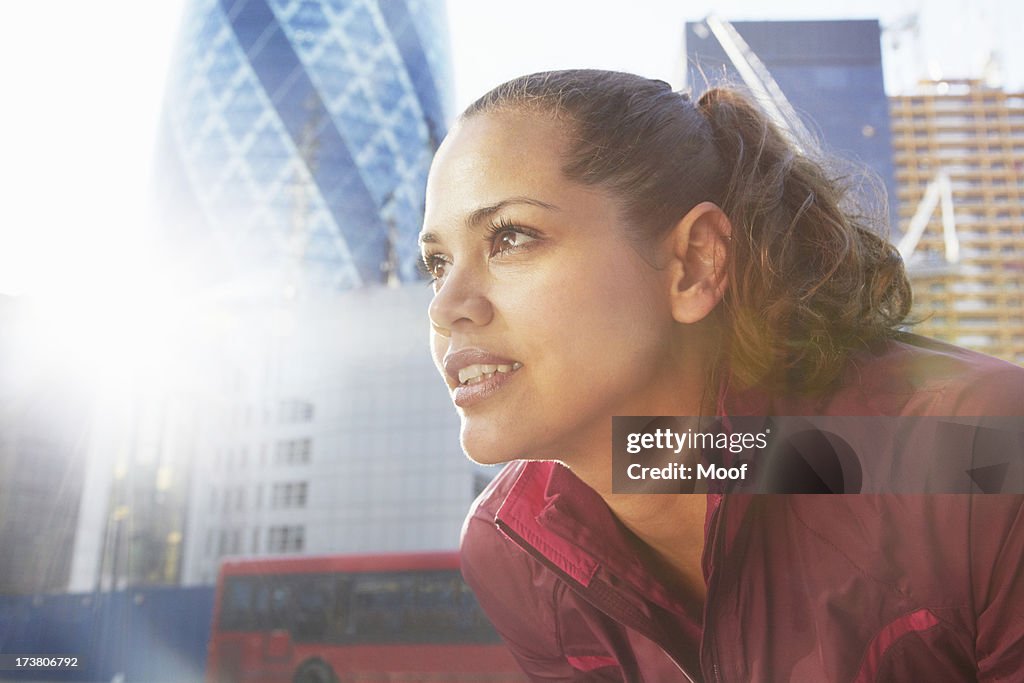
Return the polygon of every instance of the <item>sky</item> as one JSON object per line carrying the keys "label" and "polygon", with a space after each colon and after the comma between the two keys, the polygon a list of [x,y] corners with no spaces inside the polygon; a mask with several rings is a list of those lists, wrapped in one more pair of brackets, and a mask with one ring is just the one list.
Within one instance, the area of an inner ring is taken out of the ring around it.
{"label": "sky", "polygon": [[101,289],[112,287],[129,247],[138,240],[145,217],[149,170],[164,81],[182,6],[180,0],[141,2],[134,0],[63,0],[36,2],[25,0],[5,6],[0,29],[0,82],[4,89],[3,124],[0,128],[0,175],[5,189],[0,207],[0,293],[69,294],[94,286]]}
{"label": "sky", "polygon": [[[0,294],[92,298],[126,287],[140,275],[134,250],[145,248],[149,170],[164,81],[185,0],[106,0],[22,1],[6,8],[0,27],[0,80],[6,93],[0,137],[0,173],[5,189],[0,207]],[[1024,89],[1024,45],[1017,35],[1024,26],[1024,3],[1012,0],[934,1],[916,0],[778,0],[771,4],[756,0],[588,2],[577,0],[517,0],[513,2],[448,1],[457,110],[502,80],[533,71],[584,66],[632,71],[682,86],[682,22],[703,18],[712,8],[727,19],[881,18],[884,25],[895,25],[918,13],[917,31],[886,34],[887,89],[899,93],[927,71],[944,78],[979,74],[994,48],[1000,55],[1006,85]],[[900,37],[900,49],[890,49],[894,37]]]}
{"label": "sky", "polygon": [[[555,68],[604,68],[629,71],[664,80],[679,88],[683,87],[683,23],[699,20],[713,12],[727,20],[879,19],[884,27],[892,27],[883,40],[886,86],[890,94],[907,91],[923,76],[949,78],[980,76],[994,50],[1003,66],[1005,84],[1024,88],[1024,48],[1019,35],[1024,26],[1024,3],[1014,0],[775,0],[633,0],[629,2],[587,2],[583,0],[518,0],[514,2],[481,2],[473,0],[448,0],[456,90],[457,111],[494,85],[521,74]],[[916,14],[918,28],[898,31],[897,26],[907,26]]]}

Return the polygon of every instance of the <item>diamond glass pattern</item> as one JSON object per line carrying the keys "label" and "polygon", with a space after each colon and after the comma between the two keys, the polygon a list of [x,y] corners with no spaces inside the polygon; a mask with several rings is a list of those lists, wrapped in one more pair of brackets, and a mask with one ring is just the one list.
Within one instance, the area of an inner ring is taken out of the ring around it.
{"label": "diamond glass pattern", "polygon": [[[279,277],[289,286],[346,289],[388,280],[384,264],[392,250],[400,259],[392,279],[417,280],[415,237],[420,227],[426,172],[448,114],[437,95],[450,90],[443,3],[399,0],[192,0],[185,20],[167,102],[169,133],[176,156],[216,243],[229,252],[240,274]],[[389,247],[390,232],[396,233],[394,248]],[[244,261],[258,254],[261,264]]]}

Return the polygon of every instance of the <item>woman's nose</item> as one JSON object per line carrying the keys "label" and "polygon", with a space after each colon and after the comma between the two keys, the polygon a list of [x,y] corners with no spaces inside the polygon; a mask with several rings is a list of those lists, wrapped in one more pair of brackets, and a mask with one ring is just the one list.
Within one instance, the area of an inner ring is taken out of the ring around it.
{"label": "woman's nose", "polygon": [[460,327],[482,326],[489,323],[493,315],[492,305],[486,295],[480,275],[474,272],[473,268],[452,266],[449,273],[442,280],[428,309],[428,313],[433,329],[442,336],[450,337],[453,331]]}

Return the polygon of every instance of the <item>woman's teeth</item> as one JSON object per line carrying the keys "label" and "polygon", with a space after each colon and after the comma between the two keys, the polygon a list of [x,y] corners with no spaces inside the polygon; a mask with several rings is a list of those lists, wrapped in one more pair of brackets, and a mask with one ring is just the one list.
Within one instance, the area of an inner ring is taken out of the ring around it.
{"label": "woman's teeth", "polygon": [[461,385],[471,385],[485,380],[493,376],[495,372],[507,373],[515,371],[522,367],[522,363],[517,362],[510,364],[476,364],[465,367],[459,371],[459,380]]}

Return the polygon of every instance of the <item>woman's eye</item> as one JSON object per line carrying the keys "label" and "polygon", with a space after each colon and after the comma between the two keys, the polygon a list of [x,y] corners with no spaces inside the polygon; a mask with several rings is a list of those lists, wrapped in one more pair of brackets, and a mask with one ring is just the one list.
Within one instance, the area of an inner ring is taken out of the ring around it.
{"label": "woman's eye", "polygon": [[492,243],[492,256],[502,253],[512,251],[523,246],[537,238],[518,230],[510,228],[505,228],[495,234]]}
{"label": "woman's eye", "polygon": [[443,278],[447,271],[450,262],[444,257],[438,254],[424,256],[422,260],[422,270],[435,281]]}

